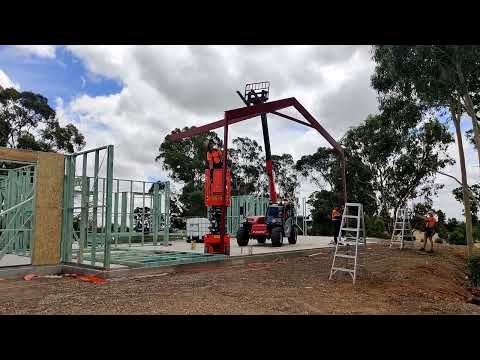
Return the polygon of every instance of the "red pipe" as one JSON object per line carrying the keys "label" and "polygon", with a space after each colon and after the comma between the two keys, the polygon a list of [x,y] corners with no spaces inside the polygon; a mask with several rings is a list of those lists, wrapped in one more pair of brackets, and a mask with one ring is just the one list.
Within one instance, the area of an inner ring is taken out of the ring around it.
{"label": "red pipe", "polygon": [[271,159],[266,161],[266,169],[269,180],[270,198],[272,203],[277,203],[277,194],[276,192],[275,185],[273,177],[273,163]]}

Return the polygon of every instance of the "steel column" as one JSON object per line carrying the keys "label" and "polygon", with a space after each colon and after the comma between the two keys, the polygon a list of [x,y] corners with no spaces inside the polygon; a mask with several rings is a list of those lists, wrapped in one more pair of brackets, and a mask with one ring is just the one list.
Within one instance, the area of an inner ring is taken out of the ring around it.
{"label": "steel column", "polygon": [[170,218],[170,183],[166,180],[164,187],[164,195],[165,199],[164,210],[165,211],[164,218],[164,228],[163,245],[167,246],[169,243]]}
{"label": "steel column", "polygon": [[110,261],[111,235],[112,231],[111,227],[112,221],[112,204],[113,182],[113,167],[114,149],[112,144],[107,147],[107,175],[106,192],[105,229],[104,257],[104,268],[110,269]]}
{"label": "steel column", "polygon": [[94,172],[93,195],[93,216],[92,233],[93,237],[92,246],[91,252],[92,252],[91,260],[91,264],[95,266],[96,260],[97,236],[97,224],[98,218],[97,220],[98,212],[98,184],[99,162],[99,150],[95,150],[94,168]]}
{"label": "steel column", "polygon": [[88,194],[87,177],[87,153],[84,153],[83,156],[82,168],[81,187],[81,198],[80,231],[79,246],[77,260],[78,263],[81,264],[83,260],[83,253],[85,244],[87,239],[88,223],[88,205],[87,198]]}

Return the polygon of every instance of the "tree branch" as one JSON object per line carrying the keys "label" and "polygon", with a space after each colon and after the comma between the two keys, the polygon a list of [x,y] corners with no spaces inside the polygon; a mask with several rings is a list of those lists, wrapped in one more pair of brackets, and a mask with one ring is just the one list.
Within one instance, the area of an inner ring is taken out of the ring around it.
{"label": "tree branch", "polygon": [[[449,177],[455,180],[459,185],[463,187],[463,186],[462,182],[458,180],[455,176],[448,174],[442,172],[437,170],[437,174],[438,173],[445,176]],[[467,187],[468,189],[468,186]]]}
{"label": "tree branch", "polygon": [[455,180],[461,187],[466,189],[470,196],[473,200],[475,202],[477,202],[474,195],[473,191],[471,189],[468,185],[464,186],[461,181],[458,180],[455,176],[441,172],[442,171],[437,171],[437,173],[438,173],[445,176],[449,177]]}

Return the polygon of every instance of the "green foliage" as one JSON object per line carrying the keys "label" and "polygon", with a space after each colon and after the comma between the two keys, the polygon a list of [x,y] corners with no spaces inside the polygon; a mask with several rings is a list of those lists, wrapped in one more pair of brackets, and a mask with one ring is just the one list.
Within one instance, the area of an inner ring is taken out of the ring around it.
{"label": "green foliage", "polygon": [[[340,160],[333,149],[327,148],[319,147],[314,154],[302,156],[297,162],[295,166],[296,171],[302,176],[312,182],[322,190],[331,192],[331,196],[336,206],[340,205],[342,189],[341,165]],[[354,155],[347,151],[346,156],[347,167],[346,165],[347,191],[350,202],[359,202],[363,204],[365,213],[372,214],[376,211],[376,198],[371,185],[372,176],[367,167]]]}
{"label": "green foliage", "polygon": [[[205,216],[206,210],[204,205],[203,190],[204,171],[207,166],[206,156],[208,140],[213,140],[220,149],[223,145],[215,132],[209,133],[181,140],[177,142],[172,141],[166,137],[159,149],[159,154],[155,159],[162,162],[163,169],[168,170],[173,181],[180,181],[184,183],[181,194],[177,197],[178,201],[176,205],[179,209],[179,213],[183,216]],[[232,177],[232,195],[268,195],[268,180],[266,176],[265,161],[262,147],[254,140],[245,137],[233,139],[233,146],[228,149],[228,156]],[[281,196],[294,193],[299,184],[295,170],[293,158],[287,154],[272,155],[276,185]],[[183,131],[189,128],[175,129],[172,133]]]}
{"label": "green foliage", "polygon": [[480,46],[436,45],[408,46],[394,45],[383,45],[373,47],[373,58],[376,64],[375,71],[372,77],[372,86],[380,93],[382,105],[390,97],[413,100],[425,107],[448,106],[452,98],[458,95],[464,95],[468,92],[472,94],[474,101],[478,96],[478,91],[480,87]]}
{"label": "green foliage", "polygon": [[[232,161],[232,181],[233,185],[232,190],[233,195],[269,195],[268,180],[266,175],[265,162],[265,158],[262,147],[254,140],[244,137],[240,137],[233,140],[233,147],[229,149],[229,155]],[[277,192],[282,197],[292,198],[299,186],[299,182],[295,168],[295,162],[290,154],[277,155],[273,154],[272,157],[274,177]]]}
{"label": "green foliage", "polygon": [[74,125],[68,124],[63,127],[60,124],[55,112],[48,104],[48,100],[41,95],[30,92],[19,92],[13,88],[5,89],[0,89],[0,146],[41,151],[66,151],[70,153],[83,148],[85,144],[85,140],[83,136]]}
{"label": "green foliage", "polygon": [[370,116],[359,126],[348,131],[342,141],[350,157],[355,160],[348,162],[349,167],[354,162],[363,164],[363,168],[368,171],[371,189],[377,194],[377,213],[385,217],[391,209],[396,209],[408,200],[422,195],[431,196],[441,187],[434,183],[434,177],[437,171],[452,163],[452,159],[448,156],[447,151],[449,144],[454,140],[446,127],[434,118],[421,123],[421,113],[412,111],[414,119],[406,119],[400,123],[387,112],[374,116]]}
{"label": "green foliage", "polygon": [[454,228],[453,229],[453,230],[448,233],[448,236],[447,241],[452,244],[459,245],[466,245],[466,234],[465,225],[462,223],[461,225]]}
{"label": "green foliage", "polygon": [[232,170],[232,195],[248,195],[253,194],[258,195],[262,195],[266,193],[264,187],[266,180],[264,177],[265,169],[264,170],[265,160],[262,147],[257,142],[246,137],[238,137],[233,140],[233,147],[229,149],[229,156],[232,161],[231,172]]}
{"label": "green foliage", "polygon": [[473,286],[480,286],[480,255],[476,254],[478,255],[473,255],[468,257],[467,260],[467,267],[469,274]]}
{"label": "green foliage", "polygon": [[324,188],[325,181],[329,185],[330,189],[335,189],[340,186],[339,181],[334,177],[338,174],[332,168],[339,167],[338,163],[339,161],[338,157],[333,149],[329,148],[319,147],[315,153],[311,155],[304,155],[296,162],[295,168],[299,173],[300,175],[309,180],[315,185],[320,188]]}
{"label": "green foliage", "polygon": [[314,235],[333,235],[333,225],[330,217],[332,208],[339,205],[339,199],[338,194],[324,190],[312,192],[307,202],[312,208],[311,214],[312,220],[312,225],[310,230],[309,228],[309,234]]}
{"label": "green foliage", "polygon": [[[347,162],[346,170],[347,176],[347,189],[349,201],[364,203],[365,214],[371,216],[378,215],[382,216],[385,228],[380,231],[374,230],[383,237],[383,230],[388,230],[391,223],[390,211],[396,209],[410,199],[422,196],[430,197],[441,187],[434,180],[436,172],[453,162],[446,152],[453,139],[446,126],[434,119],[422,121],[422,113],[418,107],[409,102],[390,101],[388,111],[384,110],[381,114],[369,117],[360,125],[347,131],[341,142],[345,150]],[[341,191],[341,169],[340,162],[332,149],[319,148],[315,154],[303,156],[295,165],[297,171],[322,189],[308,201],[314,209],[314,231],[325,231],[326,221],[320,208],[330,201],[329,207],[339,204]],[[406,118],[398,119],[398,113]],[[374,226],[379,226],[380,222],[376,221]],[[401,107],[402,112],[396,107]]]}
{"label": "green foliage", "polygon": [[205,217],[207,212],[206,208],[204,204],[204,196],[203,189],[198,189],[194,187],[193,183],[188,183],[183,187],[181,195],[179,196],[179,200],[183,205],[182,216],[200,216]]}
{"label": "green foliage", "polygon": [[276,189],[279,194],[281,198],[293,200],[297,200],[295,196],[296,191],[300,185],[298,179],[297,173],[295,169],[295,163],[292,156],[289,154],[284,154],[280,155],[272,155],[273,169],[274,173],[274,177],[276,184]]}
{"label": "green foliage", "polygon": [[[201,189],[204,172],[207,167],[206,157],[207,149],[207,144],[209,140],[213,140],[217,146],[221,147],[221,141],[217,134],[213,132],[208,133],[185,139],[178,141],[173,141],[166,137],[159,148],[159,154],[155,160],[162,161],[162,165],[163,169],[169,171],[171,176],[174,181],[178,181],[186,183],[192,183],[196,189]],[[170,134],[172,134],[193,128],[186,127],[181,130],[177,128]]]}
{"label": "green foliage", "polygon": [[469,129],[471,130],[466,131],[466,136],[468,140],[474,147],[476,150],[476,145],[474,140],[473,129]]}
{"label": "green foliage", "polygon": [[365,218],[366,232],[368,237],[384,238],[388,238],[389,237],[388,232],[385,231],[386,227],[385,221],[382,217],[378,216],[366,216]]}
{"label": "green foliage", "polygon": [[[478,213],[480,201],[480,184],[475,184],[469,187],[474,196],[470,196],[470,208],[472,216],[472,220],[474,223],[478,221]],[[456,200],[460,202],[463,206],[464,205],[463,198],[463,192],[462,187],[457,187],[459,188],[455,188],[452,192],[454,195]],[[465,214],[463,210],[464,216]]]}

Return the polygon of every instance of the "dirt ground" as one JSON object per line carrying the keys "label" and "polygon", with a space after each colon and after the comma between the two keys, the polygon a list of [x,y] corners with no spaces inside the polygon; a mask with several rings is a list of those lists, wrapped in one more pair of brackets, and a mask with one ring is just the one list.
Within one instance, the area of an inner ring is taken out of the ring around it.
{"label": "dirt ground", "polygon": [[311,251],[314,256],[306,255],[286,258],[278,257],[260,262],[212,269],[206,266],[193,272],[165,274],[161,269],[155,270],[156,276],[113,279],[101,285],[78,281],[72,278],[21,280],[0,280],[0,314],[480,314],[480,306],[466,303],[465,284],[464,247],[458,246],[438,245],[436,253],[428,254],[413,250],[400,250],[389,249],[379,244],[368,245],[365,268],[360,270],[355,287],[348,275],[340,274],[332,281],[328,281],[333,249],[322,249]]}

